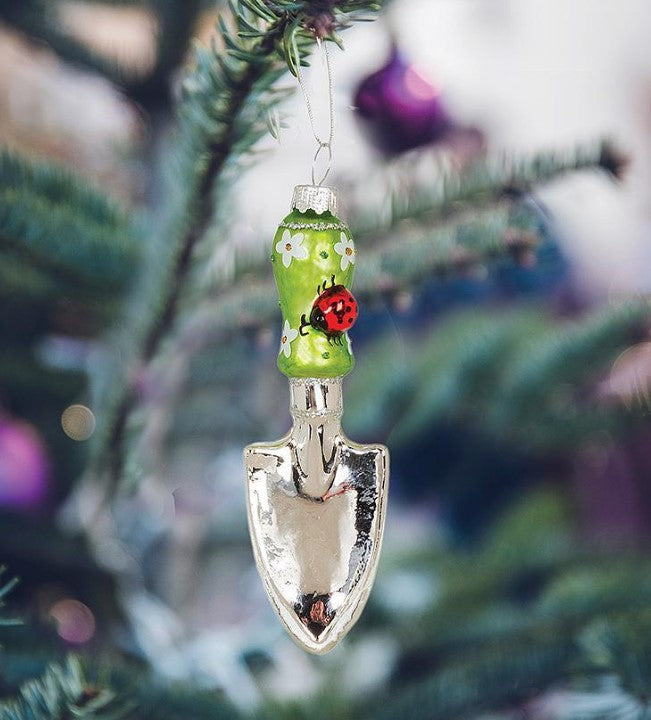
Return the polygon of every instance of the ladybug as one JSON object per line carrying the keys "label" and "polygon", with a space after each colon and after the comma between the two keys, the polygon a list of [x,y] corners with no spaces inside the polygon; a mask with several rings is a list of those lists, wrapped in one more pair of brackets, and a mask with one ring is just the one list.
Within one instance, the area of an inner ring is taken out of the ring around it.
{"label": "ladybug", "polygon": [[320,284],[317,289],[317,297],[313,304],[308,321],[305,314],[302,315],[299,329],[300,335],[308,335],[304,328],[311,327],[324,333],[330,342],[334,341],[339,344],[343,344],[342,335],[353,326],[358,314],[357,302],[351,292],[342,285],[335,285],[335,275],[331,279],[331,284],[329,288],[325,280],[322,289]]}

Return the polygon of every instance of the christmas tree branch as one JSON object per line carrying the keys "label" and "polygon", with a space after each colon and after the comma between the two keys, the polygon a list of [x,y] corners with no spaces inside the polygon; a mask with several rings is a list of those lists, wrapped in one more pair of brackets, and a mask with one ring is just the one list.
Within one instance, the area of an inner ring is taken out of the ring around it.
{"label": "christmas tree branch", "polygon": [[[475,265],[483,265],[523,249],[536,248],[540,239],[533,225],[529,228],[516,228],[512,225],[508,209],[501,207],[476,214],[472,222],[464,225],[446,224],[404,236],[398,244],[391,241],[379,244],[360,254],[361,260],[355,279],[355,295],[369,303],[405,288],[412,288],[432,275],[444,277],[462,272]],[[262,285],[258,282],[236,288],[214,300],[206,302],[189,321],[189,333],[205,331],[208,335],[240,328],[265,327],[277,314],[277,308],[267,301],[274,285],[270,279]]]}
{"label": "christmas tree branch", "polygon": [[[366,250],[355,283],[355,294],[365,302],[371,302],[413,285],[434,273],[444,276],[449,273],[456,274],[476,264],[484,264],[518,252],[520,248],[535,248],[538,238],[534,226],[538,218],[531,216],[531,228],[513,227],[508,208],[501,207],[480,212],[471,223],[461,226],[452,225],[420,231],[402,239],[400,245],[388,242]],[[203,393],[203,387],[189,387],[182,382],[186,376],[179,372],[179,367],[188,365],[192,357],[214,354],[217,346],[223,347],[228,338],[244,329],[248,331],[269,327],[277,314],[277,306],[268,300],[275,292],[271,278],[243,284],[221,291],[217,299],[206,301],[180,319],[179,327],[165,351],[163,361],[157,364],[154,382],[159,389],[156,395],[156,410],[169,413],[182,394],[186,399],[189,392]],[[210,373],[210,383],[218,383],[216,373]],[[193,415],[195,433],[197,418]],[[167,365],[164,358],[173,359]]]}
{"label": "christmas tree branch", "polygon": [[[399,443],[436,419],[437,408],[461,412],[467,401],[449,394],[465,388],[468,406],[473,407],[482,402],[482,387],[494,388],[496,377],[502,377],[503,367],[513,350],[548,331],[548,325],[527,311],[515,318],[510,315],[498,321],[480,317],[452,329],[446,342],[446,331],[434,333],[432,345],[412,357],[423,356],[422,378],[415,379],[416,368],[395,367],[395,353],[382,339],[367,351],[375,358],[372,369],[350,379],[347,422],[361,431],[397,426],[392,442]],[[370,304],[404,289],[411,290],[419,281],[432,276],[456,276],[477,266],[484,267],[500,259],[535,250],[540,240],[538,233],[539,214],[532,212],[512,214],[507,204],[475,213],[472,223],[459,226],[452,223],[427,230],[418,227],[402,237],[399,244],[390,241],[359,252],[361,260],[355,282],[355,295]],[[159,363],[155,376],[157,409],[168,415],[183,396],[185,404],[204,395],[208,385],[217,386],[219,375],[214,372],[204,374],[198,379],[179,372],[180,367],[190,368],[190,359],[208,357],[216,353],[224,356],[224,346],[236,332],[267,329],[278,311],[269,301],[274,292],[272,280],[251,282],[221,291],[217,299],[207,301],[186,316],[168,349],[171,371],[166,373],[166,362]],[[190,411],[190,433],[215,432],[215,419],[209,412],[205,425],[198,426],[200,414]],[[604,352],[593,346],[585,352],[605,369]],[[634,320],[620,319],[629,336],[641,320],[639,316]],[[594,422],[601,423],[613,413],[609,411],[592,415]],[[550,402],[549,385],[544,386],[542,404]],[[173,430],[183,438],[182,421]],[[184,418],[183,409],[176,409],[177,417]],[[613,347],[626,347],[615,338]],[[401,424],[395,420],[404,412]],[[404,423],[407,427],[404,432],[398,431]],[[484,402],[490,407],[492,396]],[[474,380],[473,368],[480,377]]]}
{"label": "christmas tree branch", "polygon": [[[143,720],[151,718],[158,720],[177,720],[184,718],[195,720],[239,720],[244,717],[216,689],[204,690],[180,684],[169,685],[151,674],[147,669],[113,656],[110,664],[76,656],[60,659],[60,651],[43,642],[42,631],[25,626],[24,633],[34,632],[28,639],[29,651],[23,647],[3,653],[2,662],[11,669],[9,687],[21,682],[16,697],[0,700],[0,720],[50,720],[62,718],[77,718],[89,720]],[[23,681],[36,673],[40,673],[40,677]]]}
{"label": "christmas tree branch", "polygon": [[356,238],[363,241],[367,235],[376,236],[377,232],[390,233],[400,224],[406,221],[427,223],[448,219],[468,210],[493,205],[501,200],[521,198],[543,184],[557,179],[568,173],[600,169],[616,178],[620,177],[626,160],[609,140],[601,140],[566,152],[542,152],[531,157],[495,159],[490,158],[472,165],[460,173],[448,171],[438,181],[425,185],[407,186],[391,193],[383,208],[364,208],[354,213],[350,224]]}
{"label": "christmas tree branch", "polygon": [[[392,428],[391,441],[394,447],[412,440],[433,423],[473,418],[488,435],[504,435],[506,427],[528,448],[570,447],[594,428],[620,428],[637,420],[621,408],[598,400],[594,386],[607,375],[613,362],[626,348],[645,337],[648,320],[648,307],[643,302],[632,302],[628,305],[605,308],[588,318],[563,323],[559,328],[547,318],[528,311],[504,314],[497,322],[477,312],[450,318],[416,350],[403,360],[398,371],[391,362],[377,364],[373,374],[357,374],[349,381],[347,421],[352,428]],[[395,408],[390,401],[397,384],[403,388],[401,405]],[[367,350],[375,357],[387,357],[380,343]],[[368,395],[368,383],[379,389]],[[535,389],[523,382],[525,376]],[[364,411],[358,416],[357,407]]]}
{"label": "christmas tree branch", "polygon": [[63,665],[51,664],[41,678],[26,682],[21,688],[17,698],[0,702],[0,720],[50,720],[67,717],[88,720],[117,720],[126,716],[132,707],[117,702],[114,693],[107,688],[102,688],[88,682],[85,677],[80,660],[71,655]]}
{"label": "christmas tree branch", "polygon": [[[425,648],[430,655],[451,653],[468,646],[478,647],[487,646],[496,641],[535,644],[537,638],[570,632],[577,633],[587,624],[597,618],[616,615],[634,618],[651,602],[651,585],[639,577],[648,578],[649,562],[642,556],[627,557],[590,553],[576,549],[561,553],[555,558],[525,560],[505,565],[495,565],[487,552],[471,559],[460,554],[439,558],[440,574],[445,589],[443,594],[434,605],[419,616],[417,626],[413,622],[397,625],[395,631],[408,652]],[[538,596],[523,606],[513,601],[509,594],[514,586],[534,576],[542,589]],[[447,566],[453,561],[457,564],[453,569]],[[408,566],[409,561],[405,559],[402,567]],[[543,542],[550,544],[548,535]]]}
{"label": "christmas tree branch", "polygon": [[[277,49],[298,33],[309,18],[311,3],[282,1],[269,5],[258,0],[248,0],[241,8],[232,3],[230,15],[220,22],[220,41],[214,40],[209,50],[197,49],[196,69],[185,85],[186,92],[179,114],[180,123],[174,183],[176,194],[172,193],[168,212],[156,231],[164,242],[152,243],[157,247],[159,264],[146,301],[136,308],[135,324],[128,332],[129,344],[137,346],[131,360],[136,367],[146,363],[155,355],[163,338],[176,319],[180,296],[187,280],[195,247],[206,231],[215,213],[214,200],[217,186],[236,157],[246,153],[268,128],[260,116],[276,100],[270,88],[285,70],[285,65],[278,60]],[[105,427],[99,430],[99,458],[111,458],[111,473],[115,481],[120,476],[122,461],[122,438],[133,399],[124,378],[118,390],[108,401]],[[331,9],[347,13],[363,7],[377,7],[379,3],[342,1],[331,4]]]}
{"label": "christmas tree branch", "polygon": [[522,700],[563,677],[573,649],[572,639],[560,633],[556,638],[541,640],[533,646],[496,643],[493,647],[480,651],[471,652],[466,659],[451,663],[431,678],[404,691],[395,699],[388,697],[377,706],[373,715],[374,720],[389,720],[422,717],[431,720],[447,720],[484,709],[499,707]]}
{"label": "christmas tree branch", "polygon": [[[609,308],[597,314],[582,326],[578,324],[552,330],[530,349],[535,355],[525,353],[523,348],[509,367],[512,374],[504,376],[501,383],[502,399],[487,416],[487,426],[493,430],[499,427],[517,427],[517,434],[528,447],[560,451],[575,447],[580,440],[597,431],[620,432],[643,421],[643,414],[630,412],[623,403],[613,398],[600,397],[599,385],[606,383],[614,363],[621,354],[632,346],[646,339],[648,334],[648,306],[644,303],[632,303],[627,307]],[[526,376],[536,378],[538,392],[533,392],[521,383]],[[528,375],[532,366],[540,370],[540,376]]]}
{"label": "christmas tree branch", "polygon": [[44,202],[48,202],[54,205],[62,203],[74,206],[81,217],[120,231],[128,221],[126,213],[104,195],[90,187],[86,180],[82,180],[60,167],[45,163],[33,163],[7,150],[0,152],[0,189],[5,192],[13,188],[19,193],[24,192],[37,196]]}
{"label": "christmas tree branch", "polygon": [[[391,191],[382,206],[352,207],[350,229],[362,253],[367,245],[376,246],[382,239],[389,240],[398,232],[407,236],[431,233],[431,244],[422,246],[419,251],[437,252],[437,240],[441,240],[441,269],[443,273],[477,263],[482,263],[484,259],[510,252],[517,256],[538,244],[533,232],[528,239],[526,231],[510,233],[494,246],[494,234],[489,231],[487,241],[483,241],[479,227],[485,210],[505,211],[545,184],[571,172],[601,170],[615,176],[612,158],[617,155],[608,141],[603,140],[567,153],[542,152],[525,159],[495,161],[489,158],[481,160],[460,172],[449,170],[440,175],[427,186],[410,186],[408,182],[395,184],[401,189]],[[235,243],[231,248],[225,247],[220,256],[220,272],[213,282],[206,282],[205,291],[216,291],[237,283],[243,276],[268,271],[268,254],[266,250],[242,258]],[[456,259],[445,257],[450,248],[443,231],[438,235],[440,226],[452,227],[459,224],[471,224],[475,220],[478,231],[466,241],[459,233],[454,243]],[[418,267],[418,253],[409,253],[410,260]]]}
{"label": "christmas tree branch", "polygon": [[[618,676],[625,687],[643,697],[648,695],[648,681],[634,664],[649,653],[649,584],[636,582],[648,572],[648,563],[639,556],[622,572],[616,558],[595,558],[595,567],[586,573],[579,563],[560,574],[560,580],[553,579],[533,607],[524,607],[503,596],[497,603],[479,595],[474,608],[456,594],[459,588],[448,588],[449,595],[428,619],[411,620],[411,634],[416,642],[402,640],[402,651],[406,657],[419,657],[422,669],[428,679],[410,688],[396,701],[389,700],[386,717],[411,717],[406,709],[413,703],[420,703],[424,718],[444,718],[515,703],[528,695],[541,693],[553,683],[567,677],[569,666],[585,680],[605,673]],[[511,568],[511,575],[505,575],[502,590],[505,596],[518,581],[519,574],[528,578],[527,567]],[[547,658],[547,653],[555,655],[562,664],[549,676],[536,660]],[[513,685],[512,664],[524,652],[525,666]],[[555,606],[549,602],[559,584],[572,588],[571,594],[558,594]],[[629,636],[627,641],[612,642],[612,636],[616,633]],[[454,707],[449,707],[449,697],[454,687]],[[474,568],[462,562],[462,566],[472,573]],[[574,605],[565,606],[565,597]],[[546,568],[553,576],[554,566]],[[615,648],[606,647],[610,640]],[[435,669],[427,673],[429,664]]]}
{"label": "christmas tree branch", "polygon": [[[228,49],[224,56],[216,42],[209,51],[198,51],[196,72],[187,84],[189,91],[181,109],[180,150],[177,156],[177,176],[183,177],[182,190],[157,231],[167,242],[157,244],[160,251],[149,301],[137,307],[137,330],[128,332],[129,344],[136,347],[130,372],[137,372],[156,355],[163,339],[176,322],[182,293],[187,284],[195,248],[214,217],[215,189],[222,188],[233,158],[245,152],[266,130],[258,108],[252,117],[250,101],[253,97],[273,103],[268,90],[283,71],[274,56],[277,47],[293,47],[287,40],[287,32],[301,32],[301,14],[308,5],[289,3],[282,10],[251,0],[250,12],[238,11],[229,21],[221,22],[221,45]],[[445,250],[440,252],[436,243],[420,243],[416,251],[397,256],[389,247],[384,249],[387,264],[384,268],[370,262],[366,278],[362,272],[357,285],[362,298],[398,290],[415,278],[451,265],[466,267],[481,258],[481,247],[491,256],[508,250],[509,238],[499,232],[505,229],[503,221],[483,234],[477,224],[474,234],[480,249],[445,258]],[[127,382],[122,382],[103,405],[109,409],[101,414],[106,424],[98,431],[98,458],[111,458],[111,474],[114,481],[120,476],[124,454],[123,439],[129,415],[136,403]],[[601,166],[602,147],[597,152],[577,153],[569,159],[545,156],[523,164],[517,175],[523,187],[534,178],[548,179],[573,169]],[[219,303],[220,307],[236,310],[218,316],[239,318],[245,326],[249,317],[269,318],[270,309],[262,310],[271,292],[266,285],[229,292]],[[496,182],[495,171],[486,170],[479,180],[472,178],[462,184],[466,198],[483,199],[491,182]],[[441,212],[458,202],[459,195],[447,190],[433,204]],[[531,234],[518,233],[513,247],[536,244]],[[408,208],[424,221],[429,216],[422,203]],[[500,197],[504,197],[506,178],[513,179],[514,170],[501,174]],[[395,222],[407,216],[396,201]],[[361,3],[341,3],[341,9],[359,9]],[[439,243],[444,248],[455,244],[449,241]],[[232,27],[237,28],[239,39],[233,35]],[[388,267],[389,258],[396,268]]]}
{"label": "christmas tree branch", "polygon": [[[537,488],[511,507],[490,531],[477,552],[423,549],[422,557],[401,554],[389,559],[391,568],[400,568],[401,572],[435,573],[439,590],[424,612],[394,625],[393,638],[399,638],[404,658],[418,658],[423,675],[432,677],[408,692],[424,698],[438,705],[423,716],[436,718],[448,708],[436,692],[450,668],[492,656],[496,682],[508,693],[508,668],[512,658],[510,651],[537,650],[557,641],[564,643],[569,665],[585,679],[597,673],[616,673],[631,690],[641,675],[621,654],[621,650],[637,652],[638,661],[648,653],[651,616],[648,610],[651,587],[648,558],[642,553],[604,553],[576,545],[570,505],[558,490]],[[482,708],[511,703],[519,698],[517,694],[506,699],[480,691],[472,714]],[[480,662],[466,681],[481,683],[484,670]],[[614,634],[630,636],[627,643],[612,642]],[[461,692],[465,693],[466,679],[461,678]],[[517,588],[527,588],[525,595],[518,594]],[[545,690],[546,681],[535,690]],[[644,694],[638,682],[636,692]]]}
{"label": "christmas tree branch", "polygon": [[[0,609],[4,607],[6,598],[9,594],[19,582],[18,578],[15,577],[0,586]],[[20,620],[10,618],[0,617],[0,626],[9,626],[22,624]],[[7,569],[0,565],[0,576],[2,576]]]}
{"label": "christmas tree branch", "polygon": [[[532,220],[530,228],[513,227],[509,208],[499,207],[476,214],[472,222],[460,225],[452,223],[412,232],[401,239],[399,245],[392,241],[381,243],[360,253],[360,260],[355,279],[355,293],[360,299],[369,302],[407,287],[412,288],[424,279],[433,275],[445,276],[478,264],[484,264],[524,248],[535,248],[540,241]],[[180,328],[180,334],[188,333],[195,337],[202,333],[214,337],[222,333],[267,326],[278,313],[277,306],[268,302],[274,287],[271,278],[234,286],[223,291],[218,298],[204,302],[186,321],[186,326]]]}
{"label": "christmas tree branch", "polygon": [[137,258],[138,248],[128,216],[114,204],[65,171],[48,165],[33,165],[13,154],[4,151],[0,156],[0,249],[18,256],[30,265],[70,284],[77,289],[96,292],[124,288],[132,274]]}

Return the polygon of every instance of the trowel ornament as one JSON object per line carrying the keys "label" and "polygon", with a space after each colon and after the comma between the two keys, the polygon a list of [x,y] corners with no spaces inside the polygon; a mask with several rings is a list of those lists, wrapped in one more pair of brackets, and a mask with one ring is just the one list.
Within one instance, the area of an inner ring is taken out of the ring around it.
{"label": "trowel ornament", "polygon": [[336,196],[333,189],[312,184],[295,188],[291,213],[281,222],[273,241],[272,260],[283,319],[278,366],[289,379],[293,426],[286,436],[275,443],[250,445],[244,450],[249,527],[257,566],[274,609],[292,638],[307,651],[322,654],[333,648],[357,620],[367,600],[376,571],[383,532],[388,481],[388,451],[383,445],[356,445],[343,434],[340,423],[343,411],[341,382],[355,364],[347,332],[354,324],[358,310],[351,288],[356,258],[354,243],[347,226],[336,217]]}

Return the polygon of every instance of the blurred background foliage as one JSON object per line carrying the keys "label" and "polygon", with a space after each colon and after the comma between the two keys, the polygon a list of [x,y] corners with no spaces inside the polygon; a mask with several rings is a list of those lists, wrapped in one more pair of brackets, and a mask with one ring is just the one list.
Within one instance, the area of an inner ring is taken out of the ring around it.
{"label": "blurred background foliage", "polygon": [[[614,229],[602,216],[618,196],[636,199],[633,221],[648,228],[648,196],[634,190],[649,167],[648,127],[637,133],[585,123],[585,134],[557,147],[506,141],[490,105],[467,101],[480,91],[417,62],[416,26],[426,34],[474,32],[481,59],[480,26],[521,40],[509,2],[338,0],[142,0],[1,0],[0,126],[4,145],[0,162],[0,560],[7,568],[0,579],[0,719],[66,718],[456,718],[566,720],[645,718],[651,713],[651,621],[649,376],[648,268],[626,243],[630,226]],[[277,306],[268,260],[270,238],[312,156],[304,113],[295,91],[296,49],[307,67],[316,37],[347,47],[336,59],[339,132],[336,180],[360,254],[354,289],[363,309],[353,335],[358,366],[346,381],[346,430],[358,441],[384,441],[392,453],[391,508],[378,580],[364,615],[346,641],[328,656],[315,658],[298,651],[276,622],[254,569],[244,507],[241,447],[285,432],[289,420],[286,380],[275,370]],[[574,9],[578,23],[605,21],[600,10]],[[522,90],[511,88],[511,111],[528,114]],[[631,19],[643,11],[633,1],[612,12]],[[560,36],[572,24],[552,7]],[[542,12],[533,0],[522,11],[530,21]]]}

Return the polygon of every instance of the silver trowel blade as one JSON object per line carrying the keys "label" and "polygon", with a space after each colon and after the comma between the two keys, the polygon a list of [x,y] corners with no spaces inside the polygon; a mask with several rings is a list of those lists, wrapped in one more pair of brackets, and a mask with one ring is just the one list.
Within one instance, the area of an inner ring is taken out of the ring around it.
{"label": "silver trowel blade", "polygon": [[383,532],[388,481],[388,451],[382,445],[358,445],[348,440],[339,429],[338,416],[329,416],[327,412],[296,415],[293,429],[284,439],[272,444],[254,444],[245,448],[246,486],[249,526],[256,563],[272,605],[292,638],[307,651],[320,654],[332,649],[357,620],[366,602],[375,576]]}

